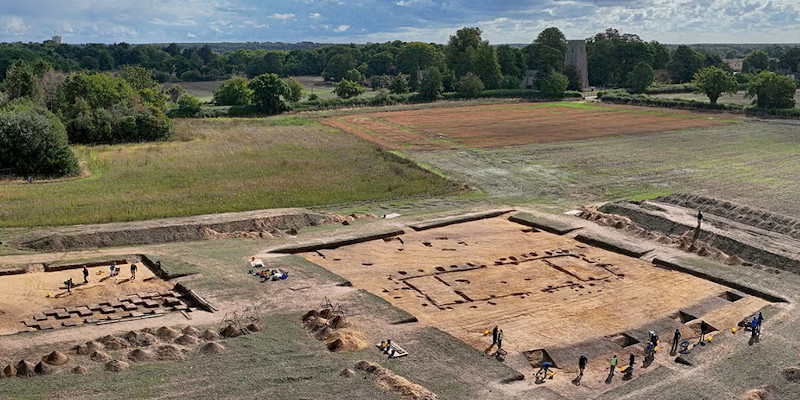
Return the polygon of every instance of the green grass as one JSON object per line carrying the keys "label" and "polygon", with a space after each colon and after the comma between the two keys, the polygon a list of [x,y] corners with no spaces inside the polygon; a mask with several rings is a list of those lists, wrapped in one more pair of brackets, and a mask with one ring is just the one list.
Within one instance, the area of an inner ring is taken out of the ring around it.
{"label": "green grass", "polygon": [[625,135],[566,142],[474,150],[415,152],[411,154],[417,161],[432,165],[447,176],[473,185],[487,193],[489,198],[508,204],[548,203],[567,208],[594,202],[625,198],[639,200],[675,192],[690,192],[735,201],[793,216],[800,207],[800,159],[796,156],[800,151],[800,138],[794,125],[762,122],[745,122],[716,127],[637,135]]}
{"label": "green grass", "polygon": [[[689,100],[704,102],[709,102],[708,98],[705,94],[693,93],[676,93],[672,94],[660,94],[650,95],[651,97],[660,98],[667,98]],[[718,100],[718,103],[723,104],[728,104],[751,105],[754,99],[749,99],[744,97],[745,91],[740,91],[733,95],[725,94],[721,95]],[[798,106],[800,106],[800,89],[795,94],[795,100]]]}
{"label": "green grass", "polygon": [[0,227],[31,226],[46,226],[127,221],[269,208],[314,206],[442,194],[455,189],[450,182],[351,135],[323,126],[312,120],[292,115],[261,119],[175,120],[175,141],[167,142],[74,148],[80,160],[86,163],[91,175],[83,178],[33,184],[0,182]]}

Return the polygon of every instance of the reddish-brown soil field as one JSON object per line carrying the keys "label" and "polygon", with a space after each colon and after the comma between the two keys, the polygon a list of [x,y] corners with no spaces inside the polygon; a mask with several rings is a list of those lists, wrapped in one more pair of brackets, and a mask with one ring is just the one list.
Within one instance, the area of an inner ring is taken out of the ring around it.
{"label": "reddish-brown soil field", "polygon": [[607,136],[659,132],[720,125],[735,122],[732,116],[703,114],[674,110],[656,110],[637,107],[582,103],[537,103],[533,104],[502,104],[414,110],[341,116],[322,120],[326,124],[341,129],[391,149],[426,150],[497,147],[574,140]]}

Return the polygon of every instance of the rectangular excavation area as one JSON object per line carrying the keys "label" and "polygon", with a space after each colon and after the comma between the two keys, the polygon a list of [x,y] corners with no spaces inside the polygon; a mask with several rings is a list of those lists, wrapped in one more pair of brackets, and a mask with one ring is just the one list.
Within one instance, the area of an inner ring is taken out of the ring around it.
{"label": "rectangular excavation area", "polygon": [[[606,342],[622,333],[644,329],[652,322],[672,318],[676,327],[681,326],[685,337],[693,334],[693,328],[683,324],[699,317],[715,327],[734,327],[742,318],[770,304],[762,299],[748,295],[734,303],[722,301],[718,296],[730,288],[688,274],[656,267],[648,262],[593,247],[556,234],[534,231],[501,217],[497,217],[404,234],[397,239],[375,240],[317,252],[302,253],[303,257],[351,281],[353,286],[366,289],[414,315],[420,323],[438,327],[483,352],[491,342],[491,336],[484,333],[497,325],[504,330],[503,349],[524,352],[534,349],[562,348],[594,340]],[[700,315],[682,315],[676,311],[689,309],[699,304],[711,304],[715,307]],[[663,337],[671,335],[673,328],[668,332],[658,332]],[[628,339],[616,338],[623,342],[620,346],[628,345]]]}
{"label": "rectangular excavation area", "polygon": [[[121,271],[115,276],[110,276],[111,261],[104,263],[92,263],[88,270],[88,283],[84,284],[82,264],[62,269],[58,267],[48,267],[49,272],[41,270],[12,275],[0,276],[0,335],[29,331],[57,329],[90,323],[119,320],[174,311],[188,310],[187,299],[173,290],[174,284],[161,279],[142,263],[136,260],[136,279],[131,280],[130,261],[118,260],[123,262],[114,265]],[[71,293],[67,292],[64,282],[71,278],[73,282]]]}

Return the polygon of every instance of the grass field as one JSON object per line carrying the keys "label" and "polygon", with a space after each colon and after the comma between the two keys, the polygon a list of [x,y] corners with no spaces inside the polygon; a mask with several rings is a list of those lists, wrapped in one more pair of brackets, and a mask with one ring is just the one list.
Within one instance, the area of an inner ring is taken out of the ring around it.
{"label": "grass field", "polygon": [[[728,104],[751,105],[753,100],[752,98],[745,98],[745,91],[740,91],[734,95],[724,94],[719,97],[718,103],[723,104]],[[696,93],[676,93],[674,94],[659,94],[651,95],[651,97],[660,98],[669,98],[691,100],[705,102],[709,101],[707,95]],[[795,94],[795,100],[797,104],[796,106],[800,106],[800,89]]]}
{"label": "grass field", "polygon": [[704,127],[733,123],[733,117],[677,111],[571,102],[553,103],[514,103],[403,111],[343,116],[321,120],[326,124],[342,129],[391,149],[424,150],[495,147],[523,145],[533,143],[559,142],[625,134],[638,134],[678,129]]}
{"label": "grass field", "polygon": [[33,226],[112,222],[269,208],[307,206],[441,194],[453,189],[452,183],[351,135],[321,125],[312,120],[289,117],[262,119],[210,120],[175,120],[175,141],[143,144],[88,147],[77,147],[75,151],[91,172],[90,176],[71,180],[25,184],[18,182],[2,182],[0,193],[0,227]]}
{"label": "grass field", "polygon": [[800,183],[797,179],[800,169],[800,140],[796,125],[754,121],[715,127],[636,135],[622,135],[574,141],[499,148],[411,152],[416,160],[430,164],[447,175],[473,184],[500,201],[510,204],[525,202],[556,204],[559,208],[572,207],[583,204],[626,197],[635,199],[650,198],[677,191],[702,194],[764,208],[789,215],[795,215],[800,205]]}

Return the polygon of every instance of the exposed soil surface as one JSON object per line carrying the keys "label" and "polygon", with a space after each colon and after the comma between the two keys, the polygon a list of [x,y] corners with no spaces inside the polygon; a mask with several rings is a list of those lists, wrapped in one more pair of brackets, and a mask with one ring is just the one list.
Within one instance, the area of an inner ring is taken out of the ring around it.
{"label": "exposed soil surface", "polygon": [[623,106],[577,107],[568,103],[540,104],[521,103],[389,112],[343,116],[322,120],[327,124],[357,135],[390,149],[414,150],[429,150],[494,147],[574,140],[615,135],[647,133],[728,124],[733,120],[721,118],[717,115],[706,115],[681,111],[646,111],[640,108]]}

